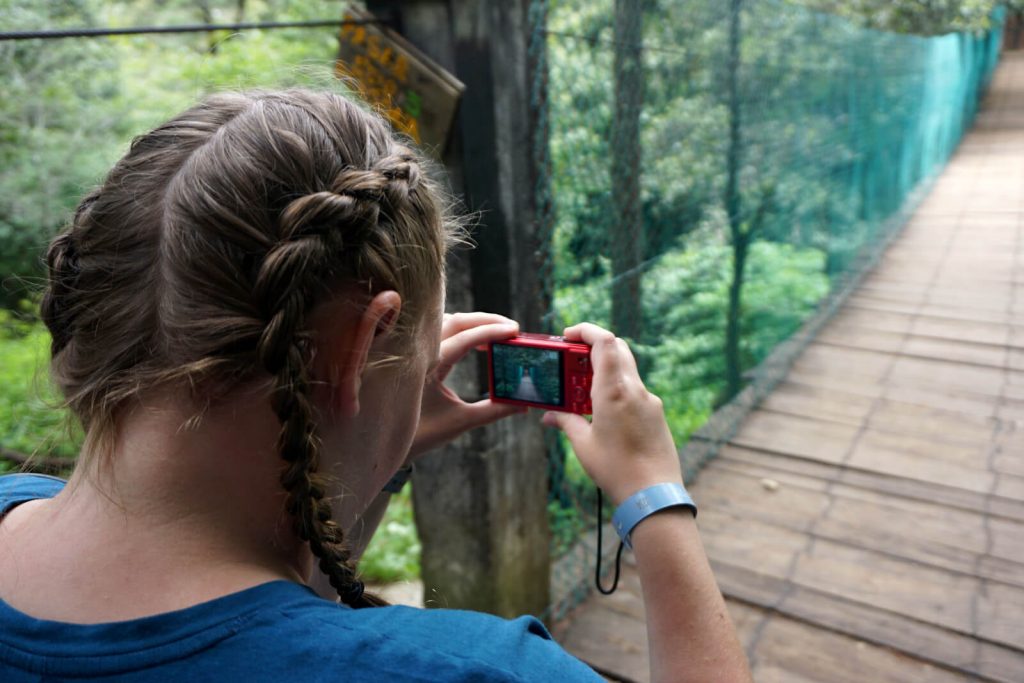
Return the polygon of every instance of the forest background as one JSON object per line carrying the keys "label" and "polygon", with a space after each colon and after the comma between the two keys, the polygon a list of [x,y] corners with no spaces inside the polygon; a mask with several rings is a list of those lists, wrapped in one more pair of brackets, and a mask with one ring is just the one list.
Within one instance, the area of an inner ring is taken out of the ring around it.
{"label": "forest background", "polygon": [[[835,236],[807,226],[858,221],[856,216],[821,218],[823,185],[798,184],[784,173],[758,174],[756,163],[741,177],[747,230],[760,232],[747,251],[743,300],[730,324],[730,288],[735,286],[735,236],[730,236],[727,144],[730,134],[725,50],[729,21],[693,19],[730,3],[695,0],[645,0],[641,33],[646,44],[674,47],[645,53],[648,82],[643,101],[641,209],[646,235],[643,245],[644,325],[632,339],[651,387],[664,398],[675,436],[681,443],[739,389],[742,376],[801,324],[827,292],[863,236]],[[8,453],[73,458],[81,439],[46,381],[49,336],[34,314],[42,276],[40,256],[82,196],[124,152],[133,136],[155,125],[214,89],[332,84],[337,32],[316,28],[0,42],[0,392],[0,449]],[[594,171],[612,150],[609,67],[614,50],[593,48],[613,36],[613,0],[550,0],[551,61],[561,66],[551,75],[551,190],[554,200],[552,325],[584,318],[611,323],[612,246],[604,217],[612,211],[607,190]],[[216,0],[0,0],[0,26],[10,30],[332,19],[340,17],[345,3],[327,1]],[[955,31],[982,32],[988,27],[996,0],[803,0],[794,2],[749,0],[750,22],[794,20],[786,30],[803,63],[828,62],[833,45],[813,39],[818,22],[806,6],[844,16],[844,25],[929,35]],[[416,576],[419,551],[407,493],[395,503],[360,567],[371,580],[385,581]],[[771,93],[758,93],[759,102],[777,113],[751,132],[749,155],[768,153],[755,140],[791,139],[784,115],[802,75],[792,73],[776,80]],[[834,155],[833,170],[851,163],[853,150],[814,126],[801,132],[810,142],[804,153]],[[552,500],[556,542],[567,544],[583,522],[571,507]],[[753,40],[744,44],[744,57],[755,61],[773,47]],[[577,488],[586,486],[569,458],[564,478]],[[727,350],[729,324],[737,330],[731,362]],[[12,468],[14,460],[0,458],[0,471]],[[788,215],[785,225],[766,216]]]}

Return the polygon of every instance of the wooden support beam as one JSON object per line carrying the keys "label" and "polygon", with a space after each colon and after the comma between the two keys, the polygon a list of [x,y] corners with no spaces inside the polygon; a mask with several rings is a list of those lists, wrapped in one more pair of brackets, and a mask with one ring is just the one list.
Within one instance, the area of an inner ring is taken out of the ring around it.
{"label": "wooden support beam", "polygon": [[[479,3],[472,0],[410,0],[402,2],[371,0],[367,8],[380,16],[389,16],[405,37],[467,85],[454,132],[443,159],[454,191],[481,220],[473,236],[478,245],[474,253],[458,252],[449,266],[448,310],[485,310],[504,314],[519,320],[524,330],[539,330],[546,304],[538,272],[543,268],[543,228],[535,203],[538,173],[532,156],[544,128],[532,125],[531,88],[534,84],[529,51],[529,0]],[[506,616],[541,613],[548,607],[550,559],[547,513],[548,462],[537,414],[513,418],[466,435],[418,463],[413,483],[415,516],[423,545],[422,566],[426,605],[474,609]],[[463,397],[479,398],[487,385],[483,359],[456,369],[448,383]]]}

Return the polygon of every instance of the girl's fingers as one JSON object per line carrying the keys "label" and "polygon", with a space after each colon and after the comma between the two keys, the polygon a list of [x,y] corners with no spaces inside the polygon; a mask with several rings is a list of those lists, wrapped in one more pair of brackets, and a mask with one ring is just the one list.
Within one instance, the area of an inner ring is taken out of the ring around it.
{"label": "girl's fingers", "polygon": [[436,371],[438,379],[443,380],[455,364],[465,356],[471,350],[480,345],[485,346],[491,342],[507,340],[518,334],[518,324],[514,322],[510,323],[501,323],[485,324],[462,331],[442,341],[440,351],[440,363]]}
{"label": "girl's fingers", "polygon": [[445,314],[442,329],[442,338],[446,339],[456,334],[475,327],[491,324],[517,324],[516,322],[504,316],[496,314],[480,312],[473,312],[469,313],[459,313]]}
{"label": "girl's fingers", "polygon": [[463,409],[467,424],[466,428],[470,429],[488,424],[512,415],[529,412],[527,407],[518,405],[493,402],[488,399],[464,404]]}
{"label": "girl's fingers", "polygon": [[547,426],[557,428],[564,432],[578,452],[578,444],[585,439],[592,427],[590,422],[580,415],[569,413],[550,411],[544,414],[542,418],[542,423]]}
{"label": "girl's fingers", "polygon": [[610,338],[614,339],[615,335],[611,332],[592,323],[583,322],[569,327],[564,330],[564,335],[569,341],[582,342],[592,346],[596,345],[601,339]]}
{"label": "girl's fingers", "polygon": [[[602,377],[611,380],[616,380],[624,371],[628,371],[632,357],[626,345],[611,332],[591,323],[581,323],[565,329],[564,334],[567,340],[586,343],[591,347],[591,363],[595,373],[594,383],[600,382]],[[635,373],[635,362],[632,366]]]}

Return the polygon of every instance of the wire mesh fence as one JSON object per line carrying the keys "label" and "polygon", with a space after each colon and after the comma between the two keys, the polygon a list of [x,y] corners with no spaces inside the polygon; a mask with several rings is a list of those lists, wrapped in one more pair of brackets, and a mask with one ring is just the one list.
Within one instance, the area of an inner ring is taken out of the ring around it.
{"label": "wire mesh fence", "polygon": [[[987,33],[922,37],[879,32],[781,0],[534,0],[546,18],[547,75],[546,111],[550,150],[549,176],[541,189],[551,195],[553,304],[547,319],[553,329],[579,320],[597,321],[629,339],[648,387],[662,398],[689,477],[733,434],[744,414],[782,378],[794,358],[869,267],[954,150],[972,120],[999,56],[1000,14]],[[584,594],[593,579],[594,490],[563,442],[553,445],[550,511],[556,555],[551,616],[558,618]]]}

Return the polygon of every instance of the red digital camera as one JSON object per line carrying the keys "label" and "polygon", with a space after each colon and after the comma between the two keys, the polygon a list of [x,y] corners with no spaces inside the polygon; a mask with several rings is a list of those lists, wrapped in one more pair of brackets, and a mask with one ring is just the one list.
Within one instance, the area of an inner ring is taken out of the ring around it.
{"label": "red digital camera", "polygon": [[590,360],[590,347],[583,343],[569,342],[560,336],[525,333],[505,341],[489,344],[489,394],[492,401],[515,404],[581,414],[591,414],[590,389],[593,375]]}

